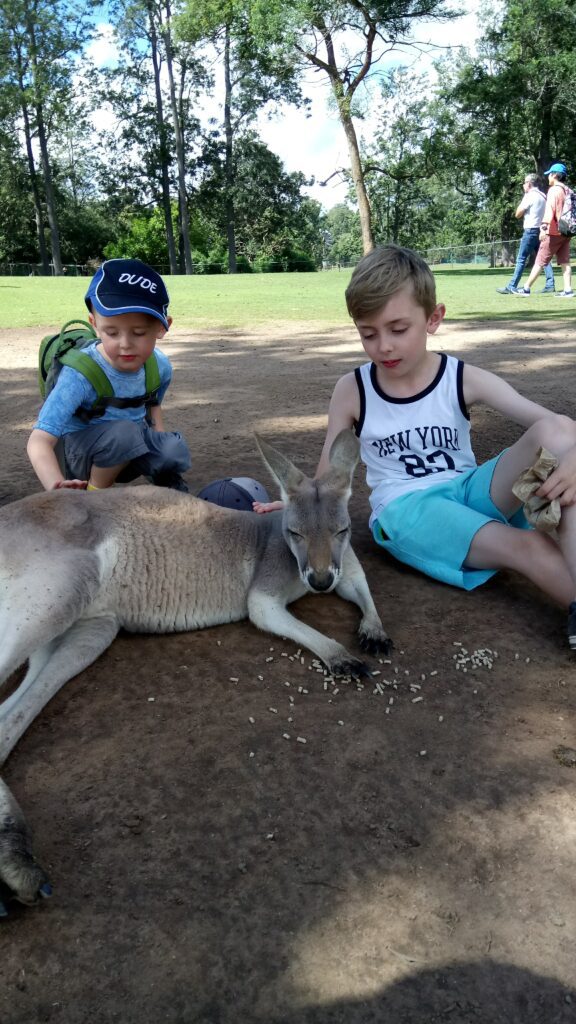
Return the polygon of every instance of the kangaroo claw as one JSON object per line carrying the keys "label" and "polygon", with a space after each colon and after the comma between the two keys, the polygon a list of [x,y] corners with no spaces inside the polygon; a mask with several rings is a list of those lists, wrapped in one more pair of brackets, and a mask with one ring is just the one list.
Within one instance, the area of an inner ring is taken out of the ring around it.
{"label": "kangaroo claw", "polygon": [[358,640],[361,650],[371,655],[388,654],[392,651],[394,645],[392,640],[384,634],[373,635],[367,632],[359,632],[358,636]]}
{"label": "kangaroo claw", "polygon": [[346,656],[348,657],[343,657],[336,661],[329,663],[328,667],[331,674],[336,677],[351,677],[355,679],[361,678],[369,674],[369,668],[365,663],[351,655]]}

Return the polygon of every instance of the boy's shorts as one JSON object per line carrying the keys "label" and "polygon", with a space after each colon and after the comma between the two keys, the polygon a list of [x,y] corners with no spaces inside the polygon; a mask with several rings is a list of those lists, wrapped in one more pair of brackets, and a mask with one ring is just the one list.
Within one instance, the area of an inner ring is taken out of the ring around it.
{"label": "boy's shorts", "polygon": [[68,479],[89,480],[92,465],[104,468],[129,463],[118,477],[119,482],[127,482],[141,475],[150,476],[167,471],[181,474],[190,468],[191,462],[186,442],[178,432],[165,432],[152,430],[145,421],[137,422],[126,420],[108,420],[90,425],[85,428],[66,435],[60,439],[58,446],[62,445],[65,462],[65,472]]}
{"label": "boy's shorts", "polygon": [[551,235],[547,234],[540,243],[535,262],[542,268],[550,263],[555,254],[557,265],[561,265],[570,263],[570,243],[571,239],[567,236],[559,235]]}
{"label": "boy's shorts", "polygon": [[521,508],[508,518],[495,506],[490,496],[490,488],[495,467],[499,459],[499,455],[480,466],[445,482],[398,497],[382,510],[372,524],[373,536],[377,543],[401,561],[436,579],[469,591],[489,580],[498,570],[468,569],[464,565],[474,536],[482,526],[492,521],[508,524],[521,529],[531,529]]}

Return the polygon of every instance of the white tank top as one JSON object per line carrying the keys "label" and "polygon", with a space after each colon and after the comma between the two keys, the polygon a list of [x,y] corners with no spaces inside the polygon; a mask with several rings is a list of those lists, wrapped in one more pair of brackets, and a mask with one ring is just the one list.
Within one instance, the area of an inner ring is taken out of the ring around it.
{"label": "white tank top", "polygon": [[396,398],[386,395],[379,386],[376,375],[376,366],[370,362],[354,370],[360,397],[360,416],[355,429],[361,443],[361,457],[366,466],[366,479],[370,490],[371,524],[385,506],[394,499],[413,490],[427,488],[477,466],[470,442],[470,422],[463,395],[463,362],[442,352],[440,367],[434,380],[424,391],[410,398]]}

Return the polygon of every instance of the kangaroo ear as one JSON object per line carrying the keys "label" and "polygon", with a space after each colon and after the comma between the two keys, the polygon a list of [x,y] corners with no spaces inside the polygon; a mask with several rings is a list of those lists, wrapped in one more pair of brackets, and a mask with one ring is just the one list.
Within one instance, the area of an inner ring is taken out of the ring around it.
{"label": "kangaroo ear", "polygon": [[330,469],[327,474],[344,477],[348,485],[351,483],[352,476],[359,459],[359,442],[355,434],[349,429],[343,429],[336,437],[331,447],[329,455]]}
{"label": "kangaroo ear", "polygon": [[261,438],[258,434],[254,434],[259,449],[263,459],[271,473],[279,485],[283,500],[286,500],[297,492],[306,477],[302,472],[295,467],[291,461]]}

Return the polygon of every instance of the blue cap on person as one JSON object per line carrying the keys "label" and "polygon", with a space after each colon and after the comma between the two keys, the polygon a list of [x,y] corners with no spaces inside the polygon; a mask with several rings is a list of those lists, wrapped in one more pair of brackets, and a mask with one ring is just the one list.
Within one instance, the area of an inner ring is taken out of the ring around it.
{"label": "blue cap on person", "polygon": [[546,176],[552,173],[560,173],[567,174],[567,169],[566,165],[560,162],[552,164],[550,168],[546,171],[544,173]]}
{"label": "blue cap on person", "polygon": [[205,500],[222,507],[243,511],[252,511],[252,505],[254,501],[269,502],[269,497],[263,485],[253,478],[235,477],[216,480],[205,486],[198,494],[198,498]]}
{"label": "blue cap on person", "polygon": [[145,263],[137,259],[116,258],[105,261],[93,277],[85,297],[86,307],[102,316],[108,317],[128,313],[144,312],[159,319],[167,330],[169,326],[168,315],[169,296],[164,282],[159,274]]}

